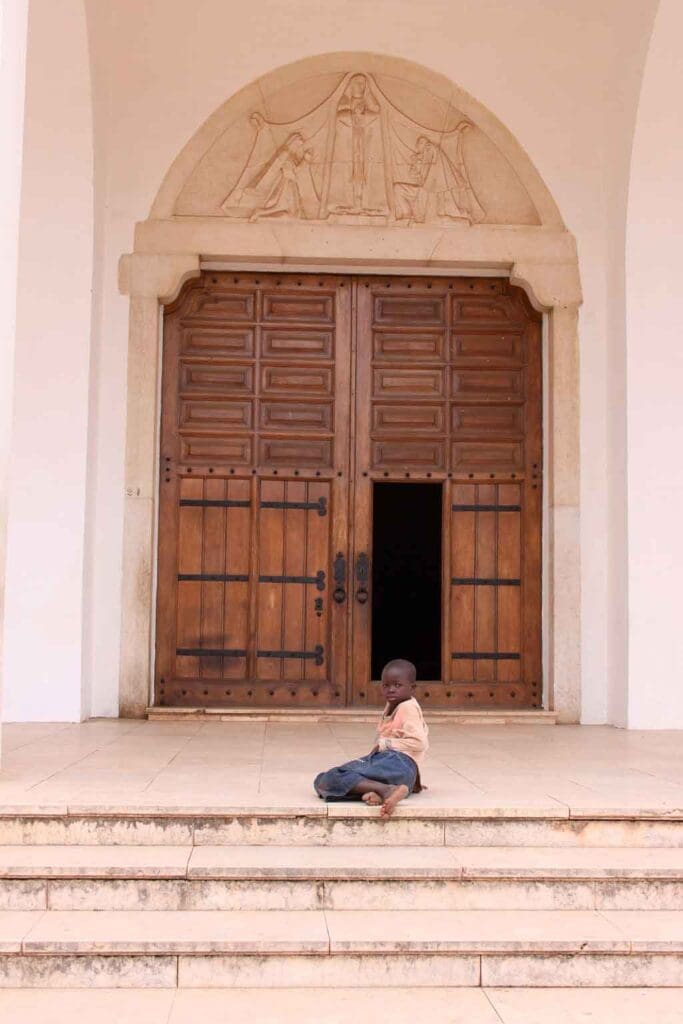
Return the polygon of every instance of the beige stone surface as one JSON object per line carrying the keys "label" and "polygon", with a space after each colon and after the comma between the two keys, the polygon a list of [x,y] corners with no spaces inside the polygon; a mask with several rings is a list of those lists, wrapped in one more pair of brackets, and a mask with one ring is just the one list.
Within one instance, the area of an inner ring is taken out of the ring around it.
{"label": "beige stone surface", "polygon": [[424,880],[371,882],[353,881],[327,881],[323,883],[322,904],[328,910],[413,910],[417,911],[466,910],[593,910],[595,906],[594,884],[590,882],[572,881],[539,882],[535,881],[433,881]]}
{"label": "beige stone surface", "polygon": [[185,898],[186,882],[179,879],[152,878],[148,880],[110,877],[106,879],[87,877],[75,879],[53,878],[48,882],[48,906],[51,911],[93,911],[114,910],[118,911],[208,909],[188,904]]}
{"label": "beige stone surface", "polygon": [[516,846],[538,847],[605,847],[609,848],[634,847],[660,847],[681,848],[681,834],[680,823],[673,821],[649,821],[643,822],[627,820],[606,821],[552,822],[528,820],[514,822],[510,821],[479,820],[474,822],[467,821],[446,823],[445,834],[446,845],[479,847],[488,845],[502,847]]}
{"label": "beige stone surface", "polygon": [[390,989],[355,989],[349,988],[315,989],[282,989],[275,993],[269,990],[251,989],[234,990],[226,992],[178,990],[168,1024],[195,1024],[200,1020],[207,1024],[250,1024],[255,1021],[260,1024],[315,1024],[376,1024],[380,1021],[390,1021],[394,1024],[412,1024],[416,1020],[430,1020],[443,1024],[500,1024],[500,1020],[483,991],[475,989],[416,989],[401,987]]}
{"label": "beige stone surface", "polygon": [[658,950],[683,953],[683,912],[675,910],[601,910],[602,916],[631,941],[631,947],[634,952],[652,952]]}
{"label": "beige stone surface", "polygon": [[404,952],[417,950],[440,952],[513,952],[543,950],[550,952],[608,951],[613,952],[629,952],[629,942],[623,931],[597,913],[582,911],[445,911],[327,911],[325,915],[329,931],[332,952]]}
{"label": "beige stone surface", "polygon": [[614,880],[595,885],[595,909],[607,910],[683,910],[683,882],[670,880],[658,881],[649,878],[644,880]]}
{"label": "beige stone surface", "polygon": [[548,1024],[551,1020],[557,1024],[583,1024],[587,1021],[603,1024],[618,1022],[622,1024],[679,1024],[683,1021],[683,994],[680,989],[591,989],[587,990],[575,989],[499,989],[487,990],[486,995],[503,1024]]}
{"label": "beige stone surface", "polygon": [[334,956],[291,956],[275,954],[271,956],[180,956],[178,966],[178,988],[261,988],[266,989],[332,987],[376,987],[386,989],[404,985],[409,977],[412,988],[432,988],[442,986],[478,986],[480,982],[480,959],[477,955],[433,954],[378,956],[338,954]]}
{"label": "beige stone surface", "polygon": [[41,919],[45,913],[41,911],[0,911],[0,953],[18,953],[21,949],[24,938]]}
{"label": "beige stone surface", "polygon": [[618,818],[683,820],[683,806],[673,806],[679,795],[678,786],[663,786],[652,785],[649,800],[644,799],[644,794],[635,795],[631,800],[627,792],[617,790],[614,795],[614,803],[607,807],[603,798],[582,799],[571,807],[570,816],[574,819],[611,819]]}
{"label": "beige stone surface", "polygon": [[680,987],[683,974],[683,956],[676,954],[664,955],[631,954],[626,956],[592,953],[579,955],[528,955],[524,956],[494,955],[481,958],[481,985],[494,987],[589,988]]}
{"label": "beige stone surface", "polygon": [[510,877],[602,879],[607,878],[682,878],[683,874],[683,850],[660,848],[615,848],[491,847],[465,847],[451,849],[461,864],[464,878]]}
{"label": "beige stone surface", "polygon": [[107,817],[101,819],[75,817],[51,819],[45,818],[34,819],[30,817],[0,820],[0,842],[7,845],[38,844],[84,846],[109,845],[192,845],[192,824],[164,817],[146,819]]}
{"label": "beige stone surface", "polygon": [[462,872],[459,852],[442,847],[422,848],[393,846],[387,847],[337,847],[329,846],[296,848],[284,846],[196,847],[189,858],[188,878],[354,878],[360,880],[415,877],[459,878]]}
{"label": "beige stone surface", "polygon": [[[24,942],[24,950],[28,953],[108,952],[115,953],[222,952],[231,951],[243,953],[272,952],[327,953],[329,943],[323,913],[313,911],[175,911],[125,911],[121,912],[51,911],[37,922]],[[24,925],[18,921],[12,927],[19,931]]]}
{"label": "beige stone surface", "polygon": [[278,882],[263,880],[250,881],[168,880],[105,880],[50,880],[48,897],[50,910],[110,910],[114,911],[141,910],[171,911],[176,910],[311,910],[322,909],[321,889],[316,881]]}
{"label": "beige stone surface", "polygon": [[[541,798],[536,800],[529,796],[522,799],[516,799],[514,805],[504,801],[487,798],[481,795],[475,801],[469,796],[464,799],[456,791],[447,802],[441,797],[439,802],[428,793],[419,801],[399,803],[393,816],[394,821],[404,818],[415,820],[421,819],[482,818],[511,819],[532,817],[536,819],[548,818],[553,819],[570,817],[568,809],[560,803]],[[330,803],[327,813],[329,818],[353,819],[358,818],[369,819],[375,818],[381,820],[380,808],[369,808],[361,803]]]}
{"label": "beige stone surface", "polygon": [[330,821],[329,832],[329,842],[341,846],[361,844],[365,845],[388,846],[402,845],[413,846],[424,846],[443,845],[443,824],[439,821],[402,818],[396,817],[389,821],[383,820],[374,813],[367,818],[357,817],[347,820],[339,819]]}
{"label": "beige stone surface", "polygon": [[119,1024],[123,1019],[129,1024],[167,1024],[176,993],[170,990],[156,991],[145,989],[112,989],[93,991],[86,989],[75,989],[59,991],[36,989],[32,990],[10,990],[0,991],[0,1020],[11,1020],[17,1024],[73,1024],[76,1019],[87,1019],[96,1024]]}
{"label": "beige stone surface", "polygon": [[157,847],[133,846],[22,846],[0,846],[0,877],[13,878],[89,878],[148,878],[152,877],[169,878],[184,878],[191,851],[187,846],[161,846]]}
{"label": "beige stone surface", "polygon": [[327,842],[328,838],[324,819],[302,817],[298,820],[288,818],[282,819],[264,818],[254,819],[234,818],[226,822],[205,820],[196,825],[194,831],[194,842],[196,846],[224,844],[269,844],[314,845]]}
{"label": "beige stone surface", "polygon": [[136,955],[128,956],[106,955],[53,956],[42,955],[0,956],[0,989],[36,989],[47,988],[63,989],[76,988],[82,989],[135,988],[175,988],[177,981],[177,956],[152,956]]}
{"label": "beige stone surface", "polygon": [[100,1024],[115,1024],[123,1018],[133,1024],[194,1024],[198,1019],[208,1024],[249,1024],[256,1019],[260,1024],[318,1024],[323,1006],[325,1024],[346,1024],[351,1018],[358,1024],[373,1024],[385,1014],[397,1024],[411,1024],[416,1019],[431,1019],[443,1024],[545,1024],[552,1019],[560,1024],[579,1024],[589,1019],[602,1024],[617,1020],[627,1024],[680,1024],[683,1018],[680,989],[599,989],[581,990],[433,988],[417,990],[409,988],[382,989],[314,988],[273,991],[257,989],[153,991],[146,989],[0,991],[0,1016],[19,1024],[71,1024],[75,1016],[83,1015]]}
{"label": "beige stone surface", "polygon": [[47,883],[42,880],[14,880],[0,879],[0,910],[44,910],[47,905]]}
{"label": "beige stone surface", "polygon": [[[296,878],[355,879],[359,880],[401,878],[475,879],[480,878],[546,878],[591,879],[620,878],[683,879],[683,853],[680,849],[638,848],[478,847],[434,847],[425,849],[412,847],[318,847],[304,848],[255,846],[217,847],[195,848],[190,854],[187,873],[189,878]],[[0,865],[6,855],[0,848]]]}
{"label": "beige stone surface", "polygon": [[683,884],[676,882],[597,882],[577,880],[536,881],[527,879],[448,881],[423,879],[419,881],[362,881],[358,880],[308,881],[273,881],[261,878],[254,880],[134,880],[106,879],[52,880],[46,883],[7,882],[16,889],[0,895],[0,909],[29,910],[49,909],[54,910],[189,910],[387,910],[683,910]]}

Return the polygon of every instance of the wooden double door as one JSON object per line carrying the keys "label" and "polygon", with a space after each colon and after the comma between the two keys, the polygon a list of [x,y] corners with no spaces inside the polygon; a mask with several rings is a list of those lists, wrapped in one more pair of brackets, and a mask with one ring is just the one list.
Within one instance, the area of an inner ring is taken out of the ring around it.
{"label": "wooden double door", "polygon": [[155,702],[164,706],[336,707],[382,703],[377,683],[382,663],[389,657],[407,657],[418,665],[418,697],[424,705],[444,708],[541,706],[541,324],[524,295],[505,279],[250,274],[204,271],[164,313]]}

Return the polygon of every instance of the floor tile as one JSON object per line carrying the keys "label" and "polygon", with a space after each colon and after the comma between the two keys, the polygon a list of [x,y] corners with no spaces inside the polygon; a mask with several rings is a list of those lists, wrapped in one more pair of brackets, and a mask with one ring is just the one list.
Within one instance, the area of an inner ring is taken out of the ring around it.
{"label": "floor tile", "polygon": [[563,952],[597,950],[628,952],[629,944],[617,927],[596,913],[588,911],[445,911],[325,911],[332,951],[379,952],[418,950],[475,952],[496,951],[513,953],[522,950]]}
{"label": "floor tile", "polygon": [[78,1020],[88,1020],[95,1024],[119,1024],[124,1021],[128,1024],[168,1024],[169,1016],[176,994],[175,990],[123,989],[97,990],[80,989],[56,991],[51,989],[31,990],[0,990],[0,1020],[10,1021],[14,1024],[73,1024]]}
{"label": "floor tile", "polygon": [[179,991],[168,1024],[228,1024],[323,1024],[377,1024],[384,1021],[394,1024],[412,1024],[420,1020],[429,1020],[443,1024],[500,1024],[500,1019],[483,993],[476,989],[411,989],[407,988],[377,989],[302,989]]}
{"label": "floor tile", "polygon": [[620,933],[631,940],[633,952],[649,951],[660,949],[672,952],[683,952],[683,911],[667,910],[602,910],[600,912],[604,918],[618,929]]}
{"label": "floor tile", "polygon": [[526,989],[487,989],[486,994],[503,1024],[588,1024],[673,1024],[683,1024],[683,990],[679,989],[554,989]]}

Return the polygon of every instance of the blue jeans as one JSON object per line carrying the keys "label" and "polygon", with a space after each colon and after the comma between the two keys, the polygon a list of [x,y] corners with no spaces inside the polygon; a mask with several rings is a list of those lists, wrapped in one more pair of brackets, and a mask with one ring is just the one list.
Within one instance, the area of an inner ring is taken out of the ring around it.
{"label": "blue jeans", "polygon": [[388,750],[376,752],[321,773],[314,779],[314,788],[319,796],[328,801],[351,799],[360,799],[360,795],[351,792],[358,783],[364,780],[369,780],[389,785],[406,785],[409,792],[413,792],[418,776],[417,764],[407,755],[397,751]]}

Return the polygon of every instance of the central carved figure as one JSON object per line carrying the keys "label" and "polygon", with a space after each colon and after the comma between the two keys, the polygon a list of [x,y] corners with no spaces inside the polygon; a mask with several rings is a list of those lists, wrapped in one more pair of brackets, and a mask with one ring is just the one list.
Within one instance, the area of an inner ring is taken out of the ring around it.
{"label": "central carved figure", "polygon": [[[381,131],[381,109],[370,88],[367,77],[361,73],[351,77],[347,91],[343,94],[336,109],[335,132],[330,163],[329,189],[322,215],[347,213],[386,216],[388,212]],[[341,192],[342,201],[337,201]]]}

